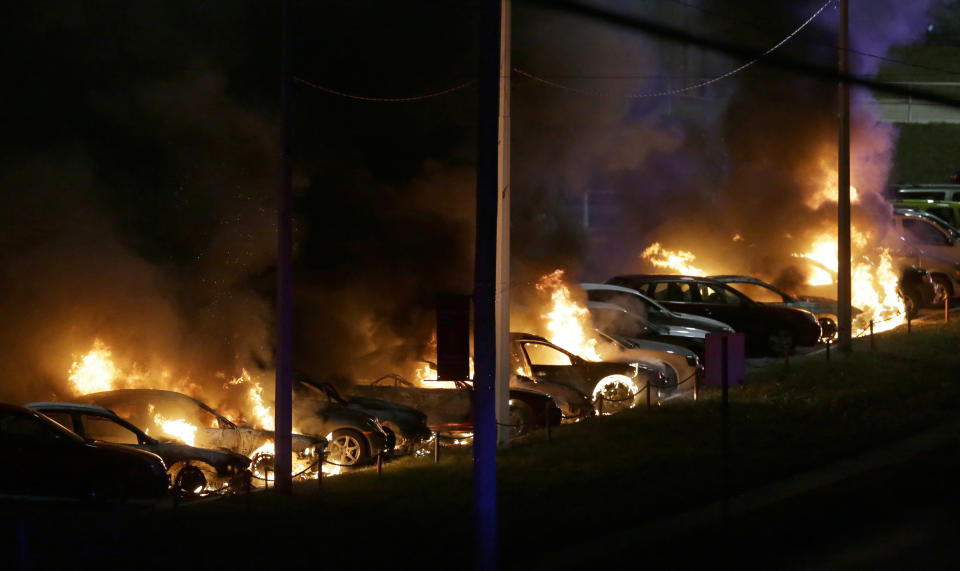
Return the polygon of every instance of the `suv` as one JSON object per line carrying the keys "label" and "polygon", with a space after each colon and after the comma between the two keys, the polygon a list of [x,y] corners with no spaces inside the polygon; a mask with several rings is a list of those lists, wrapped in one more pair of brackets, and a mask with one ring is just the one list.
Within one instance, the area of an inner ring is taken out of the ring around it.
{"label": "suv", "polygon": [[719,320],[746,335],[746,351],[749,356],[774,355],[791,351],[794,346],[816,345],[821,337],[821,327],[815,315],[802,309],[758,303],[726,284],[707,278],[677,275],[654,275],[639,274],[616,276],[606,282],[635,289],[659,302],[670,310],[696,314]]}
{"label": "suv", "polygon": [[942,295],[951,297],[960,287],[960,232],[936,216],[918,210],[894,208],[893,226],[883,240],[884,245],[890,248],[901,266],[915,265],[928,270]]}
{"label": "suv", "polygon": [[925,212],[936,216],[954,228],[960,226],[960,202],[937,201],[930,199],[910,199],[904,200],[890,201],[895,209],[910,209]]}
{"label": "suv", "polygon": [[898,185],[894,190],[894,200],[907,200],[916,199],[940,201],[960,202],[960,184],[913,184],[909,185]]}

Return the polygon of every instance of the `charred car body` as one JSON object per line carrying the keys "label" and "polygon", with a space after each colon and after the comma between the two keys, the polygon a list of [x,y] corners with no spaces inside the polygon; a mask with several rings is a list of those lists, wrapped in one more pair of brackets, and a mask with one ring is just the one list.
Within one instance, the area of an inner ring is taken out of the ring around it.
{"label": "charred car body", "polygon": [[305,403],[312,402],[316,409],[333,406],[347,407],[362,414],[379,420],[388,438],[383,446],[388,447],[392,441],[394,445],[388,450],[396,454],[409,454],[421,447],[431,436],[431,431],[427,424],[427,415],[414,408],[376,398],[349,396],[342,395],[331,383],[314,381],[301,376],[297,380],[294,391],[294,410],[296,415],[298,410],[304,408]]}
{"label": "charred car body", "polygon": [[592,401],[604,400],[610,403],[626,403],[605,407],[606,413],[634,405],[633,400],[646,385],[655,388],[667,388],[672,384],[661,371],[640,362],[626,363],[588,361],[554,344],[542,337],[530,334],[514,332],[511,336],[512,350],[530,375],[518,376],[520,383],[530,382],[530,389],[549,392],[552,386],[560,386],[572,389]]}
{"label": "charred car body", "polygon": [[[378,379],[369,385],[357,385],[351,390],[355,395],[396,403],[422,411],[426,414],[429,427],[437,434],[456,438],[470,436],[473,432],[473,413],[474,389],[469,382],[436,381],[452,383],[453,388],[427,388],[416,386],[398,375],[390,374]],[[544,427],[548,422],[554,426],[561,422],[562,414],[552,398],[540,392],[511,388],[509,394],[509,402],[512,431],[515,435],[521,435],[532,429]]]}
{"label": "charred car body", "polygon": [[169,439],[161,441],[148,435],[110,410],[100,406],[87,404],[55,402],[39,402],[26,405],[30,409],[40,412],[87,440],[124,445],[153,453],[162,458],[167,467],[174,489],[189,494],[217,491],[224,489],[240,490],[249,484],[249,458],[231,451],[197,448]]}
{"label": "charred car body", "polygon": [[[238,426],[204,403],[185,395],[171,391],[148,389],[122,389],[88,394],[78,398],[81,402],[98,405],[111,410],[135,426],[142,426],[156,434],[169,433],[162,423],[162,419],[181,420],[195,429],[191,433],[195,445],[203,448],[226,449],[251,458],[251,469],[256,474],[264,474],[267,469],[273,469],[273,454],[274,432],[243,426]],[[292,450],[296,468],[302,466],[301,470],[308,475],[316,474],[327,444],[324,439],[300,434],[292,434]]]}
{"label": "charred car body", "polygon": [[821,337],[820,323],[812,313],[796,308],[761,304],[725,284],[706,278],[677,275],[640,275],[621,275],[609,279],[608,283],[633,288],[653,298],[669,309],[706,316],[726,323],[746,336],[746,349],[748,356],[775,355],[790,351],[796,346],[811,346],[817,344]]}
{"label": "charred car body", "polygon": [[121,500],[129,498],[160,498],[166,496],[169,483],[167,469],[160,457],[148,452],[114,444],[85,440],[39,412],[17,406],[0,404],[0,453],[5,460],[15,464],[17,469],[0,469],[0,494],[22,494],[102,500]]}

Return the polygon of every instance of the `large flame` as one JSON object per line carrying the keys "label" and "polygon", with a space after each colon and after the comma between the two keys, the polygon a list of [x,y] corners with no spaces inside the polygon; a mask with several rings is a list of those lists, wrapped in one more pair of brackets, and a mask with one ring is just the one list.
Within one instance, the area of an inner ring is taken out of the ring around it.
{"label": "large flame", "polygon": [[114,383],[119,379],[119,372],[112,360],[111,350],[98,337],[94,342],[92,349],[72,364],[67,375],[72,388],[78,395],[111,390],[115,388]]}
{"label": "large flame", "polygon": [[253,379],[246,369],[241,369],[241,374],[236,378],[226,383],[224,387],[240,385],[245,383],[250,385],[247,394],[251,407],[254,418],[254,427],[266,430],[274,430],[275,425],[274,418],[271,407],[267,406],[263,399],[263,389],[262,385]]}
{"label": "large flame", "polygon": [[148,411],[152,416],[154,422],[160,429],[162,433],[168,437],[175,439],[187,445],[194,446],[197,427],[183,419],[168,419],[158,412],[156,410],[153,404],[148,404]]}
{"label": "large flame", "polygon": [[[692,264],[696,260],[696,256],[692,252],[679,250],[673,251],[663,248],[659,242],[655,242],[642,252],[641,257],[651,263],[656,267],[671,270],[679,274],[697,276],[706,275],[705,272]],[[738,241],[739,235],[734,237],[734,241]]]}
{"label": "large flame", "polygon": [[564,271],[559,269],[541,277],[536,284],[537,291],[550,296],[550,310],[542,316],[545,321],[551,342],[587,360],[598,361],[602,360],[597,350],[597,341],[592,333],[591,317],[588,309],[574,301],[564,281]]}

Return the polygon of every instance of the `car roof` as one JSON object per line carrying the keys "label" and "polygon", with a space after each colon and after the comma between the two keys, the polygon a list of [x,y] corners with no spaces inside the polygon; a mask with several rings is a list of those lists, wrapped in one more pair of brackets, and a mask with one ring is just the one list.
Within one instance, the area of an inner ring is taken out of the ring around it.
{"label": "car roof", "polygon": [[676,274],[625,274],[612,277],[608,281],[617,279],[651,281],[700,281],[713,282],[717,281],[705,276],[696,276]]}
{"label": "car roof", "polygon": [[592,283],[579,283],[580,287],[586,291],[596,290],[603,291],[614,291],[636,295],[643,295],[643,294],[634,289],[624,286],[602,283],[604,284]]}
{"label": "car roof", "polygon": [[43,411],[73,411],[93,413],[110,416],[116,416],[116,414],[108,408],[97,405],[79,403],[65,402],[34,402],[24,405],[28,408]]}
{"label": "car roof", "polygon": [[612,310],[617,311],[624,313],[629,313],[626,309],[616,304],[604,302],[588,301],[587,304],[588,309],[608,310]]}
{"label": "car roof", "polygon": [[550,343],[546,338],[528,333],[520,332],[510,332],[511,340],[525,340],[538,341]]}

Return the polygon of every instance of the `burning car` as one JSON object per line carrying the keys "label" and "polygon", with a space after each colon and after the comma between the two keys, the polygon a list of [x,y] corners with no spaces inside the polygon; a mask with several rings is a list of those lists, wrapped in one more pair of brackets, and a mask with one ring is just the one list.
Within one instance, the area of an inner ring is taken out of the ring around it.
{"label": "burning car", "polygon": [[653,275],[640,274],[616,276],[606,282],[635,289],[660,302],[669,309],[692,313],[720,320],[746,335],[746,349],[749,356],[777,355],[785,351],[791,351],[793,347],[815,345],[821,339],[821,326],[815,315],[805,310],[759,303],[727,285],[710,279],[683,275]]}
{"label": "burning car", "polygon": [[0,469],[0,494],[21,494],[106,500],[122,500],[128,498],[163,498],[166,494],[170,482],[166,467],[161,458],[149,452],[105,442],[97,442],[84,439],[39,412],[13,405],[0,404],[0,452],[5,461],[17,469]]}
{"label": "burning car", "polygon": [[[414,408],[380,399],[350,396],[342,396],[333,384],[326,382],[316,382],[300,376],[295,384],[294,405],[295,415],[305,402],[312,402],[315,410],[328,410],[332,407],[345,407],[359,412],[366,417],[379,420],[388,437],[385,446],[394,441],[392,452],[399,454],[409,454],[421,447],[424,442],[430,438],[432,432],[427,425],[427,416],[422,412]],[[370,449],[377,449],[371,444]],[[303,423],[295,418],[295,422]]]}
{"label": "burning car", "polygon": [[[451,383],[454,388],[427,388],[416,385],[396,374],[387,374],[368,385],[357,385],[352,390],[353,394],[400,404],[423,411],[427,416],[427,422],[431,429],[439,435],[454,437],[460,443],[473,434],[473,405],[474,391],[471,383],[460,381],[437,381],[441,383]],[[548,421],[552,425],[560,424],[562,417],[561,411],[550,397],[540,392],[511,388],[509,394],[509,401],[512,431],[516,435],[523,435],[531,429],[544,427]]]}
{"label": "burning car", "polygon": [[161,441],[148,435],[110,410],[97,405],[57,402],[38,402],[25,405],[31,409],[40,412],[87,440],[124,445],[153,453],[162,458],[167,467],[174,489],[190,495],[227,489],[240,490],[249,484],[249,457],[225,450],[204,449],[187,445],[170,438]]}
{"label": "burning car", "polygon": [[634,400],[647,385],[653,388],[670,386],[670,382],[662,372],[640,362],[621,363],[586,360],[554,344],[542,337],[530,334],[514,332],[511,336],[512,349],[523,363],[524,369],[529,371],[535,389],[539,383],[562,385],[573,389],[595,401],[608,401],[603,410],[607,413],[633,406]]}
{"label": "burning car", "polygon": [[[226,449],[250,458],[252,462],[251,468],[255,477],[265,480],[267,471],[273,469],[274,431],[238,426],[204,403],[185,395],[170,391],[150,389],[120,389],[111,391],[88,394],[78,398],[81,402],[98,405],[111,410],[135,426],[143,426],[145,432],[174,438],[188,445],[214,449]],[[308,477],[316,475],[327,444],[323,438],[294,434],[292,438],[294,473]]]}

